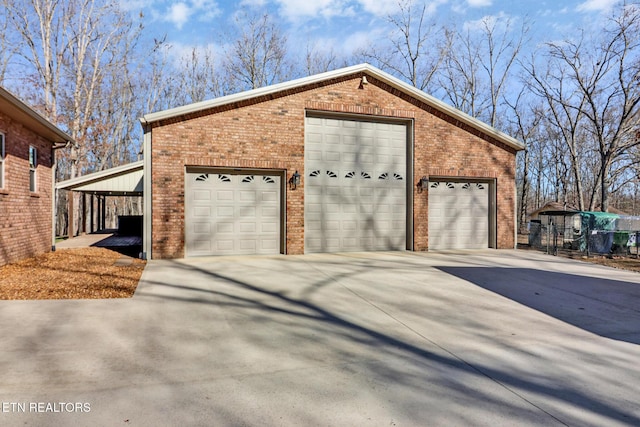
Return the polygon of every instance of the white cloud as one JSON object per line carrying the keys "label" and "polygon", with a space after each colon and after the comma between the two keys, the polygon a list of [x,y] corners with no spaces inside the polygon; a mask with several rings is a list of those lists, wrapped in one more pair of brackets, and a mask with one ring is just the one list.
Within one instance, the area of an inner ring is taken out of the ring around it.
{"label": "white cloud", "polygon": [[463,25],[464,30],[472,32],[477,31],[484,31],[485,27],[494,28],[499,28],[503,25],[506,30],[506,25],[514,19],[512,17],[503,12],[500,12],[496,15],[487,15],[477,20],[469,21],[465,22]]}
{"label": "white cloud", "polygon": [[171,5],[165,17],[165,20],[172,23],[180,30],[183,26],[189,19],[193,12],[191,8],[186,4],[182,2],[178,2]]}
{"label": "white cloud", "polygon": [[153,0],[120,0],[119,3],[120,8],[125,11],[142,11],[149,8],[153,5]]}
{"label": "white cloud", "polygon": [[209,21],[220,14],[220,10],[215,0],[189,0],[185,1],[171,2],[164,13],[155,12],[154,15],[160,15],[162,20],[168,22],[173,23],[179,30],[194,17],[199,21]]}
{"label": "white cloud", "polygon": [[615,4],[619,2],[619,0],[588,0],[578,5],[577,10],[581,12],[606,11],[610,10]]}
{"label": "white cloud", "polygon": [[323,17],[327,18],[335,16],[344,16],[348,8],[345,1],[337,0],[276,0],[280,7],[282,15],[293,21],[297,21],[301,18],[316,17]]}
{"label": "white cloud", "polygon": [[362,7],[366,11],[376,16],[386,16],[398,10],[398,2],[391,1],[377,0],[358,0],[358,2]]}
{"label": "white cloud", "polygon": [[475,8],[482,7],[487,7],[492,5],[493,1],[491,0],[467,0],[468,5]]}
{"label": "white cloud", "polygon": [[238,9],[242,9],[246,7],[255,8],[262,8],[266,6],[268,2],[267,0],[242,0],[239,4],[239,5]]}
{"label": "white cloud", "polygon": [[348,55],[360,50],[366,50],[371,47],[372,41],[381,39],[384,35],[380,29],[371,29],[373,30],[356,32],[349,35],[342,41],[339,47],[344,54]]}
{"label": "white cloud", "polygon": [[504,12],[500,12],[500,14],[496,15],[486,15],[481,18],[474,21],[467,21],[461,26],[466,31],[474,31],[481,30],[488,26],[493,27],[496,23],[504,19],[508,19]]}
{"label": "white cloud", "polygon": [[217,4],[215,0],[193,0],[193,7],[198,16],[199,21],[207,22],[214,18],[218,17],[221,13],[221,11]]}
{"label": "white cloud", "polygon": [[[383,17],[395,12],[398,8],[398,2],[393,0],[274,0],[280,7],[280,11],[283,16],[292,21],[297,21],[306,19],[319,17],[328,19],[335,17],[347,17],[354,16],[361,10],[377,17]],[[265,0],[242,0],[250,4],[263,4]],[[435,3],[439,3],[447,0],[439,0]]]}

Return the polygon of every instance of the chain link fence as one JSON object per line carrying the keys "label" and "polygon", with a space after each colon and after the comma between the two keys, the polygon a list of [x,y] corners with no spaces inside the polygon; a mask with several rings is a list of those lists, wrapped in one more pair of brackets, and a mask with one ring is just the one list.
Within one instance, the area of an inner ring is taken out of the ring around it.
{"label": "chain link fence", "polygon": [[579,252],[588,256],[598,254],[602,255],[633,256],[637,258],[640,241],[640,217],[631,217],[599,212],[581,212],[563,215],[540,215],[540,220],[532,220],[529,225],[528,243],[530,247],[552,254],[557,254],[558,250]]}

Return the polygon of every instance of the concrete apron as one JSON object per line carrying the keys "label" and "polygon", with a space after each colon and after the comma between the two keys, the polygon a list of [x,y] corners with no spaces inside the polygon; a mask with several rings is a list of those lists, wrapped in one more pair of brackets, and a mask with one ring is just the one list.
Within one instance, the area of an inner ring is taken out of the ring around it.
{"label": "concrete apron", "polygon": [[149,425],[282,426],[564,425],[589,426],[640,425],[640,369],[640,285],[636,274],[530,252],[493,250],[443,253],[366,253],[268,257],[230,257],[148,262],[134,299],[86,301],[0,301],[1,352],[0,425]]}

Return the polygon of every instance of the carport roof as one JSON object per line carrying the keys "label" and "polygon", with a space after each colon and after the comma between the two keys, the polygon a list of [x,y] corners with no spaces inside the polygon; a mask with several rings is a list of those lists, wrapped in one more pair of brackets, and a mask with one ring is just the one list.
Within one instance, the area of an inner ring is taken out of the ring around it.
{"label": "carport roof", "polygon": [[63,189],[99,195],[118,196],[141,196],[143,193],[143,160],[100,171],[64,181],[56,183],[56,189]]}
{"label": "carport roof", "polygon": [[357,65],[302,78],[269,86],[247,91],[157,112],[145,114],[140,120],[143,125],[202,111],[229,104],[293,89],[307,85],[316,84],[328,80],[356,74],[367,75],[387,84],[392,87],[469,126],[517,150],[523,150],[524,146],[521,142],[453,107],[385,72],[369,64],[364,64]]}

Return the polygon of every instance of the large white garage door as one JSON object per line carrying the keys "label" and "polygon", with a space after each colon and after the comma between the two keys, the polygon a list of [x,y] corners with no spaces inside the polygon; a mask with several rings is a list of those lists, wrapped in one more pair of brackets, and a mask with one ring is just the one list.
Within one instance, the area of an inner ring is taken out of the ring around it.
{"label": "large white garage door", "polygon": [[429,249],[474,249],[487,248],[489,239],[489,183],[467,182],[435,181],[429,183],[428,208]]}
{"label": "large white garage door", "polygon": [[280,202],[280,176],[249,174],[211,173],[198,172],[186,174],[185,231],[186,256],[226,255],[239,254],[278,254],[280,250],[280,228],[281,221]]}
{"label": "large white garage door", "polygon": [[350,120],[308,117],[306,121],[305,164],[305,252],[327,252],[381,250],[406,250],[407,129],[404,124],[380,123]]}

